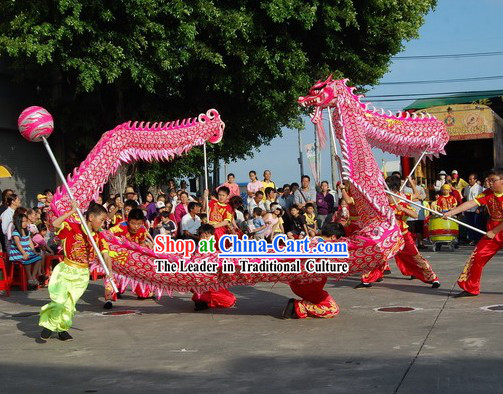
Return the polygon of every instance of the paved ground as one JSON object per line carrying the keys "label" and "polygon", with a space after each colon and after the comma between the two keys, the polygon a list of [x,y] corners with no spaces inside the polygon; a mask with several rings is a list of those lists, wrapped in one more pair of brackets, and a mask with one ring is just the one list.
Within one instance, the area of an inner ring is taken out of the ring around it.
{"label": "paved ground", "polygon": [[[498,255],[487,267],[483,279],[483,294],[477,298],[455,300],[449,296],[457,292],[455,281],[469,252],[466,248],[454,252],[426,253],[442,282],[442,288],[435,290],[424,284],[401,277],[394,265],[392,275],[371,289],[353,290],[357,277],[326,285],[338,303],[342,312],[334,319],[315,319],[284,321],[278,317],[291,294],[287,286],[266,284],[250,287],[233,288],[238,296],[238,308],[195,313],[188,295],[139,302],[131,296],[121,301],[115,310],[138,309],[142,314],[115,316],[102,316],[102,282],[92,282],[78,306],[79,313],[71,332],[75,340],[66,344],[54,338],[47,344],[38,343],[37,311],[47,300],[47,289],[28,293],[16,291],[8,298],[0,297],[0,393],[36,393],[213,392],[241,392],[392,393],[503,393],[503,313],[481,310],[485,306],[503,304],[503,275],[502,256]],[[419,310],[403,313],[382,313],[374,309],[386,306],[412,306]]]}

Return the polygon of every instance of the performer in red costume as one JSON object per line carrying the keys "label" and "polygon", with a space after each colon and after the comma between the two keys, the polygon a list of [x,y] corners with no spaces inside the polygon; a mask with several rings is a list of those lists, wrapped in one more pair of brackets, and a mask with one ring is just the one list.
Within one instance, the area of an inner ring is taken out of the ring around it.
{"label": "performer in red costume", "polygon": [[[219,290],[210,290],[200,294],[193,292],[194,294],[192,298],[195,304],[195,310],[198,311],[210,308],[229,308],[235,305],[236,301],[236,296],[228,290],[223,288]],[[204,224],[199,227],[198,233],[201,239],[209,239],[214,236],[215,230],[210,224]]]}
{"label": "performer in red costume", "polygon": [[[328,277],[295,281],[289,283],[292,291],[297,295],[303,299],[300,300],[290,299],[282,313],[283,319],[315,317],[318,318],[331,318],[336,316],[339,312],[339,308],[335,301],[329,293],[323,289]],[[322,229],[322,233],[320,242],[333,242],[345,235],[344,227],[339,223],[327,223]]]}
{"label": "performer in red costume", "polygon": [[[128,213],[126,222],[122,222],[110,229],[113,234],[119,237],[125,237],[128,241],[136,243],[142,246],[148,246],[147,231],[144,225],[144,215],[142,210],[138,208],[133,208]],[[105,283],[105,300],[104,309],[111,309],[113,306],[112,301],[117,301],[117,294],[112,289],[110,284],[107,280]],[[142,292],[141,285],[137,285],[133,292],[137,295],[138,299],[145,299],[151,297],[151,290],[145,287]]]}
{"label": "performer in red costume", "polygon": [[[432,288],[436,288],[440,287],[440,283],[436,275],[428,262],[419,252],[411,234],[408,230],[407,217],[416,217],[419,215],[408,204],[402,201],[395,203],[392,197],[388,195],[388,199],[396,217],[397,223],[401,229],[405,244],[403,249],[395,255],[395,260],[398,267],[403,275],[419,279],[425,283],[432,284]],[[361,282],[356,288],[367,288],[372,287],[372,283],[381,280],[383,276],[383,268],[376,268],[370,272],[367,272],[362,275]],[[386,183],[391,191],[395,193],[399,193],[400,183],[400,179],[392,176],[386,178]]]}
{"label": "performer in red costume", "polygon": [[452,188],[450,184],[444,184],[441,188],[442,194],[437,198],[436,203],[436,210],[443,213],[448,211],[452,209],[458,205],[457,199],[451,194]]}
{"label": "performer in red costume", "polygon": [[453,297],[457,298],[473,296],[477,296],[480,292],[480,281],[483,269],[485,265],[503,246],[503,169],[498,169],[492,171],[488,178],[490,189],[486,190],[473,200],[466,202],[444,214],[444,217],[450,217],[471,208],[478,206],[485,205],[489,211],[490,219],[487,223],[487,235],[481,238],[465,265],[464,269],[458,279],[458,285],[463,291]]}
{"label": "performer in red costume", "polygon": [[229,189],[225,186],[221,186],[218,191],[218,200],[211,199],[209,202],[208,213],[208,222],[212,225],[215,230],[215,240],[217,244],[221,236],[229,233],[229,229],[232,227],[232,223],[234,212],[231,206],[226,203],[229,195]]}

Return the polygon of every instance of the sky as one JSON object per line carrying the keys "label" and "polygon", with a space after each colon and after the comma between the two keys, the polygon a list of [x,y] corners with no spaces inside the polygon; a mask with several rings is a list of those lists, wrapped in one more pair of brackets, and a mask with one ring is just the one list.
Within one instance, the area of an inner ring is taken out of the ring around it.
{"label": "sky", "polygon": [[[503,51],[501,31],[501,17],[503,13],[503,0],[439,0],[436,8],[426,16],[425,22],[419,31],[419,38],[405,43],[404,51],[396,56],[409,56],[490,52]],[[394,60],[388,73],[383,76],[381,83],[401,81],[413,81],[457,79],[503,75],[503,55],[499,56],[417,60]],[[298,163],[298,131],[285,128],[281,137],[276,138],[268,145],[255,150],[252,158],[229,163],[225,166],[221,162],[221,180],[225,179],[224,172],[236,174],[236,182],[248,182],[248,170],[256,170],[259,175],[266,169],[271,170],[273,179],[278,186],[300,180],[300,167]],[[395,94],[414,95],[424,93],[437,93],[503,89],[503,78],[483,81],[468,81],[430,84],[382,85],[375,86],[365,95],[372,96]],[[405,107],[414,101],[378,101],[379,97],[371,100],[376,107],[395,112]],[[322,153],[321,164],[321,178],[331,181],[331,172],[329,150],[328,146]],[[301,132],[302,145],[314,142],[313,124],[307,119],[306,129]],[[380,166],[382,161],[395,161],[398,157],[375,149],[374,155]],[[304,150],[304,172],[312,176]],[[320,75],[320,79],[327,77]],[[422,98],[429,96],[418,96]]]}

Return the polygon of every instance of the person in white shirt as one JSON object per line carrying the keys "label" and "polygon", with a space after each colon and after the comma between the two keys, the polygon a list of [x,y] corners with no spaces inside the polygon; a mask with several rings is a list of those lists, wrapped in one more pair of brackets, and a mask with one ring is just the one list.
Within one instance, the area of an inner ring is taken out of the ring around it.
{"label": "person in white shirt", "polygon": [[435,191],[438,192],[442,189],[441,188],[445,183],[446,178],[447,174],[446,172],[442,170],[442,171],[439,172],[437,180],[435,181],[434,188]]}
{"label": "person in white shirt", "polygon": [[[477,196],[483,192],[483,188],[478,181],[476,173],[469,174],[468,182],[468,186],[463,189],[463,196],[466,201],[470,201],[474,200]],[[467,224],[480,229],[483,229],[483,215],[479,207],[468,208],[464,213]],[[467,237],[470,242],[470,246],[475,244],[481,239],[481,234],[478,233],[472,230],[468,229],[467,233]]]}
{"label": "person in white shirt", "polygon": [[201,210],[201,203],[191,202],[188,205],[188,213],[183,216],[181,222],[181,232],[184,238],[187,239],[199,240],[198,230],[201,225],[201,220],[198,215]]}
{"label": "person in white shirt", "polygon": [[8,239],[8,233],[9,227],[13,220],[14,211],[21,206],[21,200],[16,194],[12,194],[6,198],[6,202],[7,208],[0,217],[2,229],[2,234],[3,232],[6,242]]}
{"label": "person in white shirt", "polygon": [[266,209],[263,200],[264,195],[262,191],[257,191],[254,196],[254,197],[250,202],[247,207],[250,214],[251,216],[251,214],[256,207],[261,208],[265,213]]}

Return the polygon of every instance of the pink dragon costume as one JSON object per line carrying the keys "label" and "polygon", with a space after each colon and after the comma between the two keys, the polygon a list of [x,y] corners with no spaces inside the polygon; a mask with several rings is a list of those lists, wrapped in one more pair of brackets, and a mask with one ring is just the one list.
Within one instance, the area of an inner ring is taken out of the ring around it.
{"label": "pink dragon costume", "polygon": [[[178,263],[182,256],[170,254],[162,255],[118,237],[109,232],[103,232],[112,252],[114,277],[120,289],[140,287],[155,292],[159,298],[164,292],[171,296],[173,291],[202,293],[209,290],[218,290],[237,285],[252,285],[259,282],[319,283],[330,277],[337,279],[370,270],[384,263],[396,254],[404,243],[384,191],[384,181],[371,152],[372,145],[392,153],[407,156],[417,156],[425,150],[432,154],[441,154],[448,139],[443,123],[433,118],[398,117],[372,111],[352,93],[354,88],[347,87],[345,80],[334,80],[330,78],[313,86],[307,96],[299,98],[299,105],[316,107],[314,121],[321,120],[323,108],[333,108],[333,122],[335,126],[335,135],[341,146],[343,175],[352,185],[353,195],[361,220],[362,229],[358,234],[339,241],[348,241],[350,257],[336,261],[349,263],[349,272],[342,274],[289,273],[240,273],[238,259],[226,258],[236,266],[236,273],[222,273],[220,269],[217,274],[176,273],[162,274],[156,273],[155,259],[164,259]],[[216,143],[221,140],[225,126],[216,110],[210,110],[196,118],[163,124],[125,123],[105,133],[83,163],[68,176],[68,183],[81,207],[87,206],[102,190],[110,175],[116,171],[120,164],[140,160],[168,160],[206,142]],[[71,209],[70,198],[62,188],[57,189],[51,207],[56,217]],[[213,262],[218,262],[217,254],[196,254],[184,261],[200,262],[203,258]],[[93,264],[91,270],[102,270],[97,264]]]}

